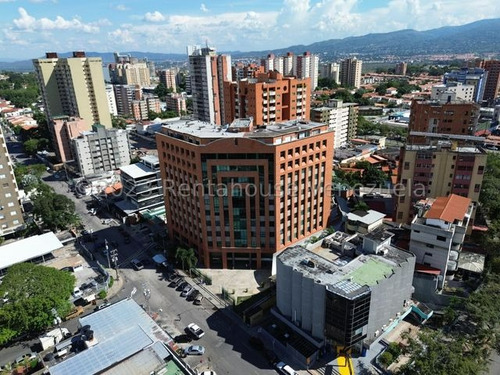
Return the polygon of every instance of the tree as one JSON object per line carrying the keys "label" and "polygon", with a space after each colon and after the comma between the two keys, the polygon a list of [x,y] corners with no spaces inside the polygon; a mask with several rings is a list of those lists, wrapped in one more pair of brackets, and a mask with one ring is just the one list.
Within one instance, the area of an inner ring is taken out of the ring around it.
{"label": "tree", "polygon": [[35,139],[30,139],[26,141],[25,141],[23,145],[25,152],[30,155],[35,155],[38,150],[39,144],[39,140]]}
{"label": "tree", "polygon": [[79,218],[75,212],[75,203],[65,195],[57,194],[47,185],[42,183],[37,186],[37,189],[32,198],[34,215],[42,220],[45,227],[51,230],[65,229],[79,223]]}
{"label": "tree", "polygon": [[112,127],[115,128],[121,129],[125,129],[127,124],[126,120],[122,117],[112,115]]}
{"label": "tree", "polygon": [[0,309],[0,344],[4,344],[20,334],[40,332],[53,324],[54,315],[51,310],[56,309],[58,316],[65,316],[69,313],[71,306],[69,299],[75,284],[75,278],[71,273],[31,263],[21,263],[10,267],[0,286],[0,295],[7,296],[8,300]]}
{"label": "tree", "polygon": [[360,201],[355,204],[354,209],[356,211],[367,211],[371,208],[365,203],[366,202]]}
{"label": "tree", "polygon": [[198,260],[198,259],[193,248],[186,249],[181,247],[178,247],[175,255],[176,259],[181,261],[182,265],[182,269],[185,270],[185,266],[187,266],[189,271],[190,274],[191,272],[191,268],[192,268],[197,264]]}

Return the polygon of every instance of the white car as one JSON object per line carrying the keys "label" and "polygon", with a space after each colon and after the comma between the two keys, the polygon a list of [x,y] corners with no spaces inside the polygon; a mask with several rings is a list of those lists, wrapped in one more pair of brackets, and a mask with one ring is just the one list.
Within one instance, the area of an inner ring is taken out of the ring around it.
{"label": "white car", "polygon": [[191,345],[184,350],[184,354],[187,355],[202,355],[205,353],[205,349],[203,346],[195,345]]}
{"label": "white car", "polygon": [[186,331],[193,335],[195,338],[199,339],[204,336],[205,332],[197,325],[195,323],[191,323],[186,327]]}
{"label": "white car", "polygon": [[286,375],[298,375],[298,373],[288,365],[283,362],[280,362],[276,364],[276,367],[281,374]]}
{"label": "white car", "polygon": [[209,371],[204,371],[200,373],[197,374],[199,375],[215,375],[217,374],[213,371],[207,370]]}
{"label": "white car", "polygon": [[33,360],[37,357],[37,354],[32,352],[31,353],[27,353],[16,358],[16,364],[19,364],[25,361],[27,361],[29,362]]}
{"label": "white car", "polygon": [[83,297],[83,293],[79,288],[75,287],[73,293],[72,291],[72,296],[76,299]]}

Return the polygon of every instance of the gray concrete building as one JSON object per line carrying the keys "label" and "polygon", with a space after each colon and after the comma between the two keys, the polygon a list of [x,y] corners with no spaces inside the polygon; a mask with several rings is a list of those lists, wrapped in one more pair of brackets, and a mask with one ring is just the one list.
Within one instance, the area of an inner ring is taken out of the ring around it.
{"label": "gray concrete building", "polygon": [[381,229],[365,235],[356,253],[361,255],[351,259],[344,255],[340,257],[329,249],[316,253],[299,246],[290,247],[279,254],[276,258],[277,309],[290,322],[290,326],[301,330],[319,342],[328,343],[334,347],[339,346],[360,351],[363,345],[368,345],[381,334],[388,325],[410,309],[410,301],[413,290],[412,281],[415,264],[415,255],[390,245],[392,234]]}
{"label": "gray concrete building", "polygon": [[74,152],[79,170],[82,176],[88,176],[112,171],[126,165],[130,164],[130,146],[127,131],[122,129],[106,129],[102,126],[98,125],[93,125],[93,131],[83,133],[78,137],[72,140]]}

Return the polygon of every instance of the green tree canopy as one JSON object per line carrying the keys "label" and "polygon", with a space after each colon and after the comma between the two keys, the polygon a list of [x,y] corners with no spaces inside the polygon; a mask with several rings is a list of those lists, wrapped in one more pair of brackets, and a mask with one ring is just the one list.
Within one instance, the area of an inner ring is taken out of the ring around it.
{"label": "green tree canopy", "polygon": [[198,259],[193,248],[186,249],[178,246],[175,256],[177,260],[181,261],[182,265],[182,269],[185,270],[187,265],[187,269],[191,272],[191,268],[195,267],[198,261]]}
{"label": "green tree canopy", "polygon": [[55,193],[54,190],[45,184],[42,183],[37,186],[37,190],[32,199],[33,205],[33,212],[36,217],[42,219],[44,227],[52,230],[65,229],[79,223],[79,218],[75,212],[75,203],[70,199],[64,195]]}
{"label": "green tree canopy", "polygon": [[69,300],[75,284],[75,277],[70,273],[47,267],[30,263],[22,263],[10,267],[0,286],[0,294],[9,300],[0,309],[0,344],[4,344],[20,334],[40,332],[53,324],[54,315],[51,310],[55,309],[59,316],[66,316],[72,307]]}

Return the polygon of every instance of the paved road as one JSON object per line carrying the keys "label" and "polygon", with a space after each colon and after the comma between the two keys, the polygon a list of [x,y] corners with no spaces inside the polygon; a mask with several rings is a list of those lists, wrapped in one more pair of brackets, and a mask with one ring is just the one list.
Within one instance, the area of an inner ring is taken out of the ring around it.
{"label": "paved road", "polygon": [[[133,288],[137,288],[137,293],[133,297],[138,303],[143,305],[154,314],[158,314],[157,322],[171,335],[175,336],[184,332],[184,328],[191,322],[198,324],[207,334],[199,340],[191,343],[206,347],[206,353],[202,356],[193,356],[186,358],[186,362],[197,370],[213,369],[218,374],[276,374],[261,354],[248,345],[248,335],[240,325],[221,311],[214,309],[213,305],[205,299],[199,307],[179,296],[181,292],[169,287],[164,275],[153,268],[146,268],[138,272],[128,268],[123,269],[121,273],[124,278],[124,287],[111,301],[118,300],[129,296]],[[143,293],[146,288],[151,291],[149,301],[147,301]],[[181,346],[188,346],[188,343]]]}

